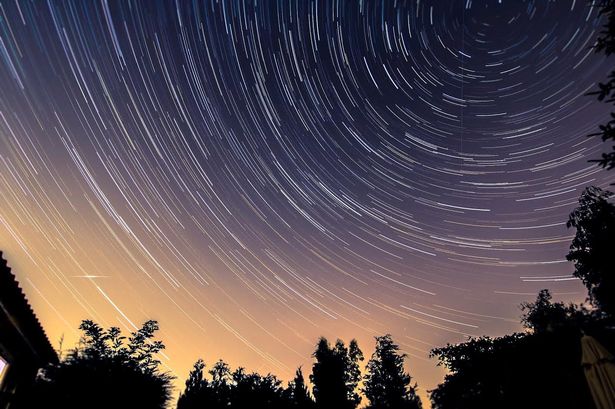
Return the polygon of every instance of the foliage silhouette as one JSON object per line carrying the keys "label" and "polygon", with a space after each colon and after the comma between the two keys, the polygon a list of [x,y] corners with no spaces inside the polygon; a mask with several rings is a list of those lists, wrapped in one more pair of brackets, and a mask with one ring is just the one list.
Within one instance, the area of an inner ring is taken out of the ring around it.
{"label": "foliage silhouette", "polygon": [[[606,21],[595,45],[595,50],[609,56],[615,52],[615,1],[611,0],[601,0],[593,3],[597,5]],[[599,101],[612,104],[615,103],[615,69],[609,75],[607,81],[599,84],[598,90],[588,93],[591,95],[596,95]],[[615,117],[615,113],[611,113],[611,117],[609,121],[604,124],[599,126],[599,131],[588,136],[600,136],[603,142],[611,141],[615,142]],[[599,165],[607,169],[611,169],[615,168],[615,144],[614,142],[611,152],[603,153],[601,159],[593,161],[599,163]]]}
{"label": "foliage silhouette", "polygon": [[357,387],[362,378],[359,366],[359,362],[363,360],[363,355],[355,339],[350,342],[348,347],[339,339],[332,348],[326,338],[321,337],[313,356],[316,361],[313,365],[312,372],[310,379],[313,385],[313,392],[318,408],[355,409],[359,404],[362,398],[357,392]]}
{"label": "foliage silhouette", "polygon": [[370,402],[369,409],[421,409],[422,405],[420,399],[416,394],[417,385],[411,386],[411,376],[404,372],[404,360],[407,355],[399,352],[399,346],[394,343],[390,333],[376,338],[376,348],[367,365],[367,372],[364,378],[364,385],[363,392]]}
{"label": "foliage silhouette", "polygon": [[531,303],[526,302],[521,304],[521,309],[524,313],[522,316],[521,321],[525,328],[530,330],[537,334],[542,333],[555,331],[564,328],[579,328],[586,319],[587,310],[573,304],[565,305],[561,302],[553,303],[551,294],[549,290],[543,289],[539,293],[535,302]]}
{"label": "foliage silhouette", "polygon": [[574,275],[579,278],[588,289],[589,300],[599,309],[610,316],[615,316],[615,205],[607,201],[613,194],[596,187],[587,187],[579,199],[579,205],[570,215],[566,226],[576,228],[576,234],[571,244],[567,259],[574,262],[575,269]]}
{"label": "foliage silhouette", "polygon": [[241,367],[232,372],[227,364],[221,360],[216,363],[209,372],[211,379],[205,379],[203,372],[205,365],[202,360],[198,360],[191,371],[186,382],[186,388],[178,400],[178,409],[208,408],[252,408],[279,409],[292,407],[292,399],[281,386],[281,381],[271,374],[263,376],[254,372],[248,373]]}
{"label": "foliage silhouette", "polygon": [[158,329],[157,321],[148,321],[139,329],[126,338],[116,326],[106,330],[92,321],[84,320],[79,328],[84,332],[79,346],[72,350],[59,364],[49,365],[41,371],[30,393],[16,406],[24,408],[61,408],[65,409],[82,408],[133,408],[156,409],[165,408],[170,399],[172,376],[160,371],[156,354],[165,348],[161,341],[153,340],[154,334]]}
{"label": "foliage silhouette", "polygon": [[450,345],[432,350],[432,354],[450,371],[443,382],[431,393],[432,407],[436,409],[529,408],[590,409],[594,407],[580,363],[580,332],[565,329],[533,334],[522,334],[518,333],[497,338],[481,337],[456,345]]}
{"label": "foliage silhouette", "polygon": [[432,408],[439,409],[519,408],[594,408],[581,365],[581,351],[580,340],[583,333],[591,334],[612,350],[615,345],[615,335],[608,317],[600,311],[572,304],[554,303],[549,290],[541,290],[534,303],[522,303],[521,308],[524,312],[521,321],[527,331],[497,338],[482,337],[470,339],[464,343],[433,349],[431,355],[450,371],[443,383],[431,392]]}
{"label": "foliage silhouette", "polygon": [[281,386],[281,381],[271,374],[267,374],[266,376],[262,376],[257,373],[246,373],[243,368],[238,368],[232,375],[235,385],[232,390],[231,399],[231,407],[240,408],[251,408],[255,407],[270,408],[280,408],[284,407],[283,394],[283,389]]}
{"label": "foliage silhouette", "polygon": [[299,367],[296,371],[294,379],[289,383],[287,388],[284,392],[286,401],[290,403],[289,407],[297,409],[312,409],[316,406],[314,401],[310,394],[309,390],[306,384],[301,367]]}
{"label": "foliage silhouette", "polygon": [[227,388],[221,386],[225,383],[220,380],[214,387],[214,383],[204,377],[203,372],[205,365],[203,361],[199,359],[194,365],[186,382],[186,387],[183,393],[181,393],[178,402],[177,409],[209,408],[213,409],[226,408],[228,401],[229,394]]}

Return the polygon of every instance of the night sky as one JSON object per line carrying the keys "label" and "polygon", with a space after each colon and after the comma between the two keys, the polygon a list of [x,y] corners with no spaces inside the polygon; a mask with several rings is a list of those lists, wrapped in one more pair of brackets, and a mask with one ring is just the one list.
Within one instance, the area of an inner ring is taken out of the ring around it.
{"label": "night sky", "polygon": [[591,50],[601,26],[597,12],[585,0],[383,1],[74,1],[1,1],[0,6],[0,245],[54,345],[64,333],[66,348],[77,338],[80,319],[89,318],[130,331],[150,317],[161,322],[159,337],[168,345],[162,363],[183,381],[191,364],[201,356],[209,365],[219,358],[288,380],[300,364],[308,373],[317,336],[356,338],[367,356],[373,351],[373,336],[390,332],[409,356],[408,367],[423,395],[440,381],[443,373],[427,355],[430,348],[481,334],[501,335],[520,329],[518,303],[534,299],[538,289],[551,288],[559,300],[582,301],[586,293],[565,258],[572,234],[564,225],[585,185],[607,186],[614,177],[587,160],[599,157],[604,147],[588,135],[605,121],[609,106],[584,95],[608,75],[613,62]]}

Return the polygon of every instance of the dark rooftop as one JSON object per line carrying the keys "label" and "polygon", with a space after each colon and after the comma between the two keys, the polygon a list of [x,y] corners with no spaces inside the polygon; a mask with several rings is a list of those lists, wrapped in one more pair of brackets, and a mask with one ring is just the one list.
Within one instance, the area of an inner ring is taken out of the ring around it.
{"label": "dark rooftop", "polygon": [[[35,314],[17,280],[0,251],[0,321],[4,321],[9,327],[2,336],[0,342],[9,342],[14,346],[10,349],[15,349],[15,345],[19,346],[20,351],[8,351],[9,353],[19,352],[20,357],[24,354],[30,359],[44,363],[57,361],[57,355],[50,342],[43,328]],[[10,336],[10,341],[3,338]]]}

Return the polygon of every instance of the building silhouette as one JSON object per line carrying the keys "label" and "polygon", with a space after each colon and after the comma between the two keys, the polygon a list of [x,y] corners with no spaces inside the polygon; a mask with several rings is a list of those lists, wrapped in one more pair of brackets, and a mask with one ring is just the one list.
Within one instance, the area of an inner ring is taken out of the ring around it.
{"label": "building silhouette", "polygon": [[0,409],[9,409],[20,391],[27,390],[34,380],[39,369],[49,363],[57,362],[58,358],[41,325],[33,311],[10,268],[0,251]]}

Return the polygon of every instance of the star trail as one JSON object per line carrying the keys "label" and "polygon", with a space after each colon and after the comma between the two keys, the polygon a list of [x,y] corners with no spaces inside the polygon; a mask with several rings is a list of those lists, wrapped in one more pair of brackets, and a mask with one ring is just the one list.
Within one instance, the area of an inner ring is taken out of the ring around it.
{"label": "star trail", "polygon": [[391,332],[409,357],[409,367],[423,394],[441,380],[442,372],[427,355],[430,348],[476,335],[518,331],[519,304],[548,286],[559,299],[581,301],[586,295],[565,257],[573,232],[566,229],[567,216],[585,185],[609,186],[612,176],[587,160],[598,158],[603,146],[587,136],[606,118],[608,107],[585,95],[607,76],[612,63],[591,50],[602,25],[598,11],[585,1],[466,0],[462,1],[150,1],[0,1],[0,7],[0,244],[52,341],[76,339],[79,320],[86,318],[132,330],[147,318],[158,319],[166,349],[162,363],[181,380],[198,356],[209,362],[219,358],[288,379],[299,364],[308,367],[317,336],[356,338],[365,351],[372,350],[373,336]]}

